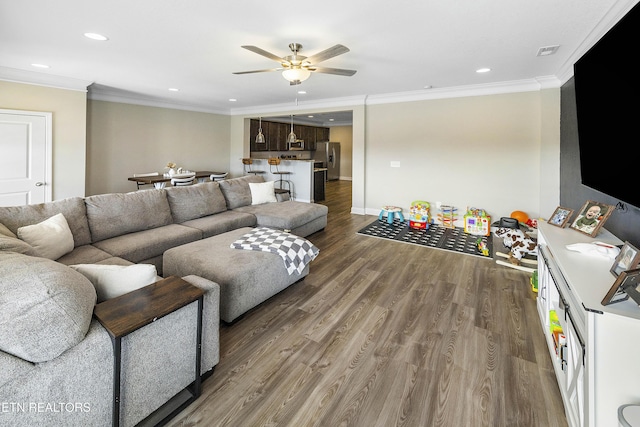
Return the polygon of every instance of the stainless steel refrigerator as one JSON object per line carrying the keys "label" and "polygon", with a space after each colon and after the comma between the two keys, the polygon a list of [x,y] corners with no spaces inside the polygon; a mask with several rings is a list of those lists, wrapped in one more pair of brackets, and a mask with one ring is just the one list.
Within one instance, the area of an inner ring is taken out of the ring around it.
{"label": "stainless steel refrigerator", "polygon": [[318,142],[316,145],[316,149],[313,160],[323,162],[327,170],[327,180],[338,180],[340,176],[340,142]]}

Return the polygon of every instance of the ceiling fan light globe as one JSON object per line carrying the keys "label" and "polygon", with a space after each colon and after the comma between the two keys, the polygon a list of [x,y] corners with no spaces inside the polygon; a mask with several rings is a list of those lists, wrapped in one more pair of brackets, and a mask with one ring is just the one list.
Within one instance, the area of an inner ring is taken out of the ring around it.
{"label": "ceiling fan light globe", "polygon": [[282,74],[285,79],[291,82],[296,81],[300,81],[300,82],[304,81],[310,77],[311,72],[304,68],[292,68],[283,71]]}

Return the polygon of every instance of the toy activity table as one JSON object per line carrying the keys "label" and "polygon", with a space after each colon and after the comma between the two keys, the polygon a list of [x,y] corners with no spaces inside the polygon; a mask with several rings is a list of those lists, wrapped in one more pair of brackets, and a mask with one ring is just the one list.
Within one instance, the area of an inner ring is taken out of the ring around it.
{"label": "toy activity table", "polygon": [[383,219],[385,212],[386,214],[388,223],[391,224],[393,223],[395,217],[397,216],[400,221],[404,222],[405,220],[402,212],[402,208],[395,206],[383,206],[380,212],[379,216],[379,220]]}

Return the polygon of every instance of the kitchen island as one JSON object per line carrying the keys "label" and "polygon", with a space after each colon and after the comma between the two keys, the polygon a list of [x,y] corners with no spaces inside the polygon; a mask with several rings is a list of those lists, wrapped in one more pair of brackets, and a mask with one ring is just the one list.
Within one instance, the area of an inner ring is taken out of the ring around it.
{"label": "kitchen island", "polygon": [[[277,167],[282,171],[289,171],[291,174],[283,176],[283,180],[289,180],[292,184],[292,198],[298,201],[307,202],[314,202],[314,159],[281,159],[281,164]],[[261,170],[266,172],[262,175],[266,181],[279,181],[281,176],[270,173],[270,166],[267,158],[257,158],[252,156],[253,163],[252,168],[254,171]],[[287,189],[287,185],[284,183],[283,188]],[[276,182],[276,189],[280,185]],[[275,172],[275,166],[272,167]]]}

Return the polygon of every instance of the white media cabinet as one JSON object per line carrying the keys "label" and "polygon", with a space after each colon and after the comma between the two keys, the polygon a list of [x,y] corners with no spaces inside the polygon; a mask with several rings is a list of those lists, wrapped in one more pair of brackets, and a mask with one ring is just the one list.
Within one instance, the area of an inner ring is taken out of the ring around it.
{"label": "white media cabinet", "polygon": [[[538,286],[537,307],[562,397],[569,426],[605,427],[618,425],[617,411],[619,406],[629,403],[640,403],[640,308],[631,299],[605,306],[600,303],[615,281],[615,277],[609,272],[614,260],[567,250],[566,245],[598,241],[615,245],[623,245],[620,240],[604,229],[594,238],[569,228],[561,228],[539,221],[538,230],[539,253],[538,258]],[[566,345],[557,357],[550,327],[549,310],[556,310],[566,339]]]}

